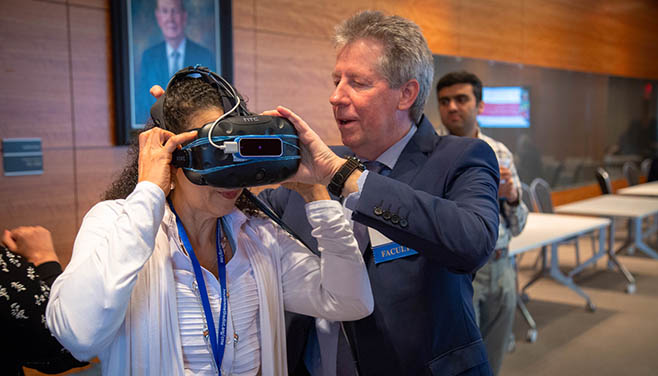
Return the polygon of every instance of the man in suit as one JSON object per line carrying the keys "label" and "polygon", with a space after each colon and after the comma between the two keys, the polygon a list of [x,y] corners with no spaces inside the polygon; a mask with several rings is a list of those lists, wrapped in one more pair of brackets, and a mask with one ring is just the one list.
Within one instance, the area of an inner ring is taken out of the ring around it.
{"label": "man in suit", "polygon": [[136,123],[144,123],[149,118],[150,108],[155,101],[153,97],[149,95],[149,89],[154,85],[165,87],[173,74],[184,67],[191,66],[198,64],[205,66],[214,72],[215,68],[213,55],[209,50],[187,38],[184,34],[188,16],[182,0],[158,0],[155,12],[156,21],[163,35],[163,41],[147,49],[143,52],[140,66],[139,75],[136,79],[137,84],[135,118]]}
{"label": "man in suit", "polygon": [[[367,266],[375,300],[374,312],[369,317],[335,327],[318,322],[317,331],[312,321],[299,316],[287,317],[288,357],[290,374],[354,374],[354,366],[360,375],[487,375],[491,374],[484,345],[477,327],[472,303],[473,289],[471,284],[473,273],[487,261],[494,248],[498,232],[498,166],[492,149],[481,140],[451,136],[439,136],[423,113],[433,77],[433,60],[426,41],[417,25],[406,19],[365,10],[343,22],[336,30],[337,57],[333,75],[335,87],[330,99],[335,119],[345,147],[317,154],[311,172],[325,177],[336,199],[340,198],[354,221],[354,230]],[[302,215],[304,199],[290,190],[280,188],[262,192],[261,197],[313,248],[316,244],[310,235],[310,226]],[[281,106],[277,112],[297,124],[304,121]],[[369,167],[364,172],[355,160],[340,157],[355,155]],[[340,345],[345,340],[351,345],[346,352]],[[301,173],[308,173],[309,166],[301,166]]]}
{"label": "man in suit", "polygon": [[451,134],[456,136],[478,138],[488,143],[494,151],[499,162],[500,174],[499,198],[500,216],[497,240],[495,250],[488,263],[478,272],[474,281],[474,306],[477,320],[487,350],[489,362],[495,376],[500,372],[503,358],[510,344],[516,305],[516,272],[512,259],[508,254],[508,248],[511,238],[520,234],[524,227],[528,216],[528,209],[522,201],[521,183],[515,167],[512,154],[504,144],[485,135],[478,126],[477,117],[484,109],[482,98],[482,82],[475,74],[464,71],[447,73],[437,83],[437,96],[441,121]]}

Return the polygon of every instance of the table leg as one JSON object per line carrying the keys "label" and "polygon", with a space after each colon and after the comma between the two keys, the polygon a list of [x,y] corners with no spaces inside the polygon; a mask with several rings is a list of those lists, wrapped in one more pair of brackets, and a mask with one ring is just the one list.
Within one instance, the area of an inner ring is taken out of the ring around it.
{"label": "table leg", "polygon": [[535,274],[531,279],[531,280],[527,282],[521,290],[521,295],[522,299],[527,300],[527,296],[525,292],[528,288],[538,280],[546,273],[547,255],[546,246],[541,248],[541,257],[542,263],[540,271]]}
{"label": "table leg", "polygon": [[600,258],[606,255],[607,251],[605,247],[605,236],[604,227],[599,230],[599,245],[598,249],[592,257],[580,265],[571,270],[567,275],[567,277],[571,278],[585,269],[585,268],[594,263]]}
{"label": "table leg", "polygon": [[586,300],[586,308],[593,313],[596,309],[589,296],[578,286],[574,283],[572,278],[565,276],[559,269],[558,252],[558,245],[555,243],[551,245],[551,261],[550,274],[552,278],[563,284],[574,291]]}
{"label": "table leg", "polygon": [[626,291],[630,294],[634,293],[636,287],[634,278],[624,265],[620,263],[616,255],[616,253],[623,249],[627,245],[623,245],[619,250],[615,251],[614,246],[614,238],[616,218],[612,217],[611,222],[609,229],[609,242],[608,249],[609,263],[612,263],[623,275],[628,282],[626,289]]}
{"label": "table leg", "polygon": [[658,259],[658,253],[652,249],[644,242],[643,238],[644,234],[642,232],[642,218],[633,218],[633,238],[635,243],[635,247],[647,255],[655,259]]}

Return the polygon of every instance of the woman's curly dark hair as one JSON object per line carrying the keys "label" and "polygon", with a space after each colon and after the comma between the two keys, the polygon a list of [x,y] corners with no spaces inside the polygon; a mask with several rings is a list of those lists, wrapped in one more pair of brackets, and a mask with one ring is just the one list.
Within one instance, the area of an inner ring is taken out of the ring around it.
{"label": "woman's curly dark hair", "polygon": [[[167,90],[163,106],[164,114],[164,123],[162,128],[176,134],[181,133],[188,130],[188,122],[191,116],[202,110],[217,108],[223,109],[221,96],[217,88],[202,79],[194,78],[184,78],[174,82]],[[103,195],[103,200],[124,199],[136,188],[138,180],[139,136],[134,136],[127,155],[128,162],[118,177],[111,184]],[[262,212],[243,194],[236,200],[236,206],[246,214],[253,216]],[[146,131],[157,126],[150,117],[145,126],[139,133]]]}

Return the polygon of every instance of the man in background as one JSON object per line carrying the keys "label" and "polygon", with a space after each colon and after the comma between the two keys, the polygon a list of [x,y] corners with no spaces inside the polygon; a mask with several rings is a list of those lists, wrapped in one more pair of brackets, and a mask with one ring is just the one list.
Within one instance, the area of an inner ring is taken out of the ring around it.
{"label": "man in background", "polygon": [[150,108],[155,101],[149,94],[149,89],[154,85],[159,85],[165,88],[171,76],[180,69],[198,64],[205,66],[214,72],[215,66],[213,55],[209,50],[187,38],[185,32],[188,15],[183,0],[158,0],[155,11],[156,21],[162,33],[163,41],[145,50],[142,55],[139,74],[136,78],[137,83],[135,119],[136,123],[144,123],[149,118]]}
{"label": "man in background", "polygon": [[473,300],[476,316],[488,354],[488,358],[494,374],[499,373],[504,355],[509,345],[514,320],[516,301],[516,275],[512,259],[508,255],[508,246],[512,237],[518,235],[525,226],[528,210],[521,199],[522,192],[519,178],[513,160],[513,155],[504,144],[484,135],[478,125],[475,117],[483,111],[484,105],[482,98],[482,83],[478,77],[470,72],[462,71],[445,74],[439,81],[436,88],[441,121],[451,134],[462,137],[478,138],[488,143],[497,155],[500,171],[500,184],[498,190],[500,213],[497,243],[494,252],[486,265],[479,270],[473,283],[474,293]]}
{"label": "man in background", "polygon": [[[332,76],[335,87],[329,99],[344,147],[332,149],[340,156],[357,157],[368,167],[367,171],[353,158],[332,167],[330,189],[335,199],[341,199],[355,222],[354,231],[367,267],[375,301],[374,314],[358,321],[315,326],[312,319],[287,317],[288,359],[290,374],[339,375],[362,375],[490,375],[483,342],[476,324],[472,303],[472,274],[487,261],[493,249],[498,231],[498,169],[493,150],[482,140],[438,135],[423,113],[433,77],[433,58],[419,27],[408,19],[365,10],[337,26],[335,38],[337,57]],[[263,191],[261,197],[313,248],[316,244],[310,233],[310,227],[303,215],[303,199],[289,189]],[[279,112],[293,121],[304,121],[280,107]],[[327,164],[335,162],[334,154],[326,156]],[[319,349],[313,349],[319,338]]]}

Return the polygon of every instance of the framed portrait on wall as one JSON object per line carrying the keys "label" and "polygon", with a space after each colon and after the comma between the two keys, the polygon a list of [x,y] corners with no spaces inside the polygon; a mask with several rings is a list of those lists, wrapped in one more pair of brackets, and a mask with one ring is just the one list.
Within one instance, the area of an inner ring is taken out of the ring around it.
{"label": "framed portrait on wall", "polygon": [[112,27],[113,67],[115,85],[116,131],[116,144],[128,144],[135,132],[144,127],[150,116],[150,108],[155,101],[148,90],[155,84],[165,88],[172,74],[185,67],[197,65],[206,66],[232,83],[233,69],[231,0],[120,0],[111,2]]}

